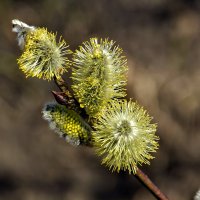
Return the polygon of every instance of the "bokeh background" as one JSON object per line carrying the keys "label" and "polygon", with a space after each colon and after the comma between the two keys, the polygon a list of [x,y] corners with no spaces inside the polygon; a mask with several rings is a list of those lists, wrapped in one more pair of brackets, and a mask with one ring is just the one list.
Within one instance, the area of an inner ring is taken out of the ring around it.
{"label": "bokeh background", "polygon": [[41,117],[41,109],[46,102],[54,100],[50,90],[58,90],[53,83],[33,78],[26,79],[24,74],[19,70],[16,61],[21,53],[17,45],[15,33],[11,33],[11,20],[17,18],[31,25],[44,26],[64,37],[68,42],[73,51],[83,42],[93,36],[113,39],[120,45],[128,59],[129,70],[128,83],[128,98],[132,97],[145,107],[154,118],[154,122],[158,123],[158,129],[157,133],[160,137],[160,148],[150,166],[141,167],[163,191],[173,200],[191,200],[196,192],[200,187],[200,55],[200,1],[196,0],[142,0],[138,1],[130,0],[103,0],[99,1],[87,0],[57,0],[31,0],[27,1],[1,0],[0,5],[0,123],[0,200],[95,200],[151,200],[155,199],[134,177],[122,172],[118,174],[109,172],[107,168],[100,165],[100,160],[96,156],[92,148],[80,147],[76,148],[67,144],[49,129],[47,124]]}

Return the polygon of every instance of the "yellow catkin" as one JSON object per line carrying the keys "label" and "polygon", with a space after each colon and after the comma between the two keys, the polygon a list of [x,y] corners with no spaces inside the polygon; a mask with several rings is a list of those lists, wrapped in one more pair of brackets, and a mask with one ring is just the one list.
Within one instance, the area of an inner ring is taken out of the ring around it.
{"label": "yellow catkin", "polygon": [[122,49],[117,46],[115,46],[115,42],[107,39],[103,40],[104,39],[91,38],[90,40],[85,42],[80,46],[79,50],[76,50],[73,56],[73,60],[74,64],[72,68],[72,77],[73,83],[72,88],[76,97],[80,104],[82,108],[84,108],[89,116],[95,118],[102,109],[114,98],[122,98],[126,96],[125,89],[127,79],[126,74],[128,69],[126,59],[122,54]]}
{"label": "yellow catkin", "polygon": [[25,73],[26,77],[36,77],[41,78],[47,80],[51,80],[54,76],[59,79],[62,74],[67,71],[71,64],[67,57],[71,52],[68,48],[68,46],[64,40],[60,38],[60,40],[56,43],[56,34],[49,32],[44,28],[36,28],[35,30],[28,33],[27,34],[25,42],[25,47],[23,52],[21,56],[19,57],[18,62],[19,68]]}
{"label": "yellow catkin", "polygon": [[51,128],[57,132],[60,136],[65,138],[67,142],[68,142],[75,145],[84,144],[89,144],[91,140],[91,129],[89,125],[74,111],[73,110],[69,110],[64,106],[58,104],[52,103],[50,103],[45,106],[42,112],[43,113],[43,117],[44,119],[49,121],[50,125]]}
{"label": "yellow catkin", "polygon": [[93,143],[95,147],[97,153],[102,159],[102,163],[109,167],[113,171],[127,170],[130,173],[136,173],[137,169],[137,165],[146,164],[150,164],[149,160],[154,158],[151,154],[157,150],[158,146],[158,141],[159,137],[155,135],[156,129],[156,124],[151,124],[151,118],[144,109],[135,102],[134,103],[131,99],[128,103],[126,100],[121,100],[119,101],[115,100],[109,104],[106,109],[102,110],[94,124],[94,130],[92,133],[94,142]]}

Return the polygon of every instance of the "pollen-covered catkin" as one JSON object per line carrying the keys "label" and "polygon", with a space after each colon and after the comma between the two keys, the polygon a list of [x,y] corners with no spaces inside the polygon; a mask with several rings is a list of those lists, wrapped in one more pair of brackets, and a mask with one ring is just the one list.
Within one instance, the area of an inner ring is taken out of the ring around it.
{"label": "pollen-covered catkin", "polygon": [[136,103],[131,101],[127,102],[126,100],[115,100],[107,106],[105,110],[102,110],[94,126],[94,131],[92,132],[93,138],[93,143],[95,147],[97,154],[102,157],[102,163],[109,167],[112,171],[127,170],[131,173],[136,173],[137,169],[137,165],[141,165],[142,163],[149,164],[150,159],[154,158],[150,153],[155,152],[158,147],[158,136],[155,135],[156,128],[156,124],[151,124],[151,118],[143,108]]}
{"label": "pollen-covered catkin", "polygon": [[74,111],[72,110],[68,110],[65,106],[54,103],[50,103],[45,105],[42,112],[43,116],[43,118],[49,122],[50,128],[57,132],[60,136],[65,138],[67,142],[68,142],[74,145],[85,144],[89,144],[91,141],[91,129],[89,125]]}
{"label": "pollen-covered catkin", "polygon": [[72,77],[73,83],[72,88],[76,97],[80,104],[86,111],[89,116],[95,118],[102,109],[114,98],[122,98],[126,95],[125,88],[127,81],[127,63],[126,59],[122,54],[122,49],[115,45],[114,41],[109,41],[108,39],[102,40],[104,39],[91,38],[90,40],[85,42],[80,46],[79,50],[76,50],[73,57]]}
{"label": "pollen-covered catkin", "polygon": [[41,78],[47,80],[51,80],[55,76],[58,80],[62,74],[67,71],[71,64],[71,63],[66,56],[72,52],[68,49],[68,45],[61,37],[57,43],[56,40],[56,34],[49,32],[44,28],[36,28],[35,30],[28,33],[26,37],[24,50],[22,54],[18,60],[19,68],[24,72],[27,77],[36,77]]}

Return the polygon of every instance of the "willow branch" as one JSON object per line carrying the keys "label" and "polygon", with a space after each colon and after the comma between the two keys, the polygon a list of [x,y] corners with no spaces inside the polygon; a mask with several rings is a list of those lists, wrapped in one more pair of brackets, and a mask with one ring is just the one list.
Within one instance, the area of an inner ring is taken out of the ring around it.
{"label": "willow branch", "polygon": [[[57,102],[61,104],[66,106],[68,108],[76,111],[80,114],[85,118],[86,117],[87,119],[87,115],[84,110],[85,109],[81,109],[79,104],[75,98],[74,98],[65,82],[61,79],[59,80],[54,77],[54,80],[56,84],[61,91],[62,92],[58,92],[52,91],[52,92]],[[156,198],[160,200],[170,200],[165,195],[150,179],[143,171],[138,168],[137,172],[135,176]],[[92,143],[88,146],[92,147]]]}
{"label": "willow branch", "polygon": [[138,180],[153,194],[156,198],[156,199],[163,200],[169,200],[167,196],[156,186],[144,172],[138,168],[136,175],[135,175]]}

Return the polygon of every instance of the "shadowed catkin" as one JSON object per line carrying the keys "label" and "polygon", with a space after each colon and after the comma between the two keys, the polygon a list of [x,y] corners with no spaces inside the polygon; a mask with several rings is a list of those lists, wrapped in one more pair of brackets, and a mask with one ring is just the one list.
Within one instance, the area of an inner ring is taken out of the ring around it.
{"label": "shadowed catkin", "polygon": [[68,110],[65,106],[54,103],[48,103],[50,104],[46,104],[42,111],[43,117],[45,120],[49,121],[50,128],[57,132],[60,136],[65,138],[67,142],[74,145],[85,144],[89,144],[91,139],[91,129],[89,125],[74,111],[72,110]]}
{"label": "shadowed catkin", "polygon": [[90,40],[83,43],[78,50],[74,53],[73,58],[74,65],[72,69],[72,77],[73,83],[72,88],[76,97],[80,104],[80,106],[84,108],[90,117],[96,117],[99,111],[101,111],[105,106],[109,102],[114,98],[121,98],[126,96],[125,90],[125,86],[127,81],[126,72],[127,74],[127,62],[124,56],[122,56],[122,51],[119,47],[114,45],[115,43],[114,41],[110,41],[107,39],[103,40],[103,39],[91,38]]}
{"label": "shadowed catkin", "polygon": [[56,40],[56,34],[49,32],[44,28],[37,28],[33,30],[35,31],[28,32],[25,41],[25,45],[24,50],[21,56],[18,60],[19,68],[24,72],[27,77],[36,77],[41,78],[47,80],[51,80],[55,76],[58,80],[62,74],[67,71],[70,65],[70,62],[67,57],[67,54],[70,54],[71,52],[65,42],[61,37],[57,43]]}
{"label": "shadowed catkin", "polygon": [[97,154],[102,157],[102,163],[108,166],[112,171],[127,170],[131,173],[136,173],[138,164],[140,165],[143,163],[149,164],[149,160],[154,157],[150,153],[155,152],[158,147],[157,141],[159,138],[155,134],[156,128],[156,124],[150,124],[151,118],[143,108],[136,103],[131,101],[127,102],[126,100],[115,100],[104,110],[100,114],[94,126],[95,131],[92,132],[93,138],[93,143],[95,147]]}

